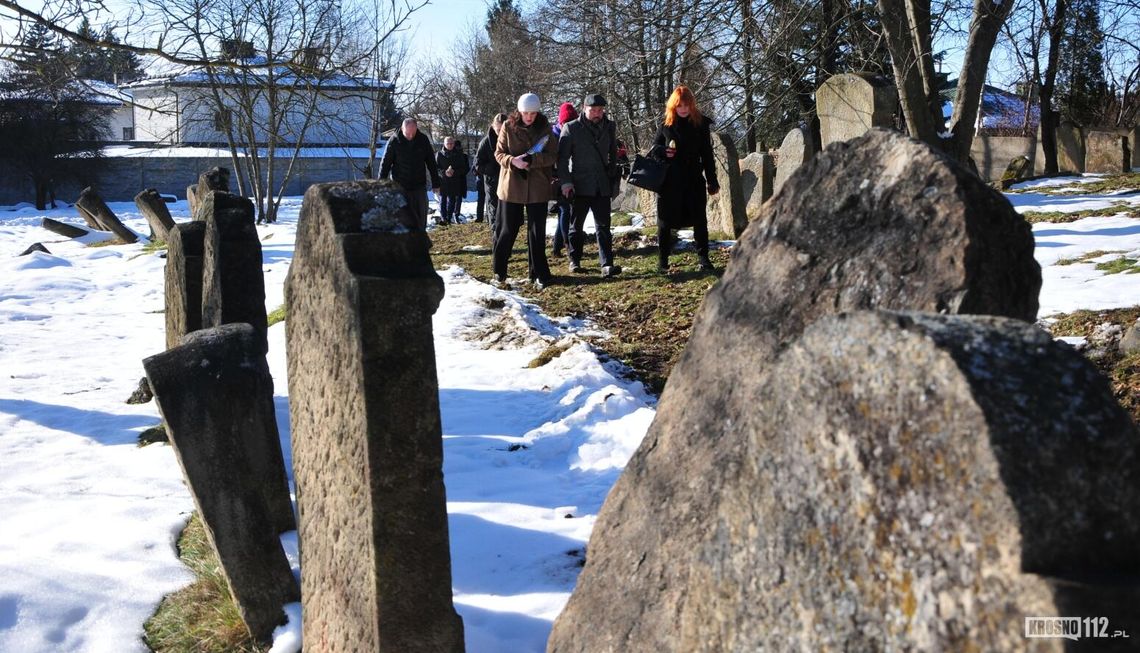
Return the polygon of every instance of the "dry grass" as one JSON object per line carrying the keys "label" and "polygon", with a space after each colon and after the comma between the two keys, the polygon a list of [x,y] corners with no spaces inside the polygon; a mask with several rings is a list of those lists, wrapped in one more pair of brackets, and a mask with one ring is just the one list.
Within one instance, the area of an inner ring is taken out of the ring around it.
{"label": "dry grass", "polygon": [[[1118,351],[1113,350],[1091,360],[1110,380],[1114,396],[1130,414],[1136,424],[1140,424],[1140,354],[1125,356]],[[1051,317],[1056,320],[1046,327],[1054,337],[1063,336],[1076,336],[1088,338],[1105,325],[1110,324],[1126,328],[1140,319],[1140,305],[1126,308],[1098,311],[1083,310]]]}

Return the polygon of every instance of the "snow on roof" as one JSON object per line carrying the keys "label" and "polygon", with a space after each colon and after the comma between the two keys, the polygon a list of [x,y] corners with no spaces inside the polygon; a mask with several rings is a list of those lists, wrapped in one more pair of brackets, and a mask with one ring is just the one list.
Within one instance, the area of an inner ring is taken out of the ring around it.
{"label": "snow on roof", "polygon": [[83,102],[89,104],[112,106],[118,106],[132,101],[132,97],[129,92],[124,91],[112,84],[100,80],[83,79],[70,81],[58,94],[44,89],[21,89],[6,91],[0,91],[0,99],[10,100],[49,101],[61,101]]}
{"label": "snow on roof", "polygon": [[[240,85],[244,83],[264,81],[270,70],[280,86],[292,86],[302,81],[324,89],[394,89],[394,82],[361,76],[353,76],[339,73],[322,76],[307,77],[298,75],[296,69],[285,61],[271,66],[264,55],[233,61],[233,67],[221,67],[213,73],[213,79],[224,85]],[[202,86],[211,84],[211,75],[204,67],[175,64],[159,58],[151,58],[145,68],[149,72],[144,79],[128,84],[126,88],[146,88],[160,86]]]}

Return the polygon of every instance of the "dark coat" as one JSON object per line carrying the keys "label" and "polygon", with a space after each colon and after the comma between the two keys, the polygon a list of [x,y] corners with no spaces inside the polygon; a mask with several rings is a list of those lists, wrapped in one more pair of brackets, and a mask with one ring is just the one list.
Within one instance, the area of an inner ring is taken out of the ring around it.
{"label": "dark coat", "polygon": [[678,118],[672,126],[661,125],[658,129],[650,155],[664,159],[664,150],[672,140],[675,144],[676,152],[668,167],[663,188],[658,198],[658,222],[671,228],[690,227],[706,221],[707,187],[719,189],[711,142],[711,119],[703,117],[701,125],[695,126],[687,119]]}
{"label": "dark coat", "polygon": [[[495,151],[495,157],[501,167],[497,196],[503,201],[521,204],[531,204],[551,201],[552,197],[550,186],[554,167],[557,161],[557,140],[552,136],[549,120],[540,112],[530,127],[526,126],[516,113],[504,124],[500,131]],[[524,173],[510,164],[512,157],[527,153],[544,135],[549,137],[540,151],[532,155],[530,166]]]}
{"label": "dark coat", "polygon": [[494,155],[498,137],[494,130],[489,128],[488,133],[480,142],[476,151],[475,166],[476,174],[482,176],[489,190],[493,193],[497,192],[498,180],[501,171],[500,166]]}
{"label": "dark coat", "polygon": [[596,126],[583,116],[564,125],[559,140],[559,154],[557,175],[563,185],[572,184],[575,194],[587,197],[608,197],[612,195],[614,181],[618,174],[616,124],[606,116]]}
{"label": "dark coat", "polygon": [[[440,188],[440,179],[431,143],[423,132],[418,131],[411,141],[404,137],[402,131],[398,131],[388,142],[381,162],[380,179],[393,179],[399,183],[407,190],[416,190],[425,188],[428,175],[430,175],[432,188]],[[425,175],[425,165],[428,172]]]}
{"label": "dark coat", "polygon": [[[467,190],[467,174],[470,169],[469,158],[457,144],[452,150],[441,148],[436,154],[436,165],[440,175],[441,183],[440,190],[443,195],[465,195]],[[450,178],[444,173],[449,166],[454,169],[454,175]]]}

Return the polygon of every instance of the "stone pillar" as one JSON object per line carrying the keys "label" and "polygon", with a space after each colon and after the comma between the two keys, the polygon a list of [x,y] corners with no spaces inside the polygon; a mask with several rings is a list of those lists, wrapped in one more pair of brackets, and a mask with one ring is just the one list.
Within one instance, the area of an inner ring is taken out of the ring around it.
{"label": "stone pillar", "polygon": [[773,156],[766,152],[761,153],[752,153],[740,161],[742,187],[745,203],[745,210],[748,223],[759,218],[761,205],[773,195],[773,184],[776,168]]}
{"label": "stone pillar", "polygon": [[151,188],[140,192],[134,197],[136,205],[144,216],[151,228],[153,237],[164,242],[168,240],[169,232],[173,227],[174,223],[164,200],[156,189]]}
{"label": "stone pillar", "polygon": [[251,201],[246,198],[219,191],[212,191],[200,199],[199,214],[206,224],[204,243],[202,304],[202,322],[203,328],[238,322],[250,323],[258,333],[263,352],[267,351],[266,333],[268,328],[265,298],[262,251],[254,221],[254,208]]}
{"label": "stone pillar", "polygon": [[165,303],[166,345],[167,349],[177,346],[184,335],[202,328],[202,295],[204,242],[206,227],[204,222],[187,222],[175,225],[168,233],[165,273]]}
{"label": "stone pillar", "polygon": [[232,324],[188,334],[179,346],[143,360],[146,374],[167,427],[167,432],[240,613],[252,635],[261,642],[269,640],[275,627],[284,621],[283,604],[299,600],[299,590],[278,536],[294,523],[273,406],[272,381],[255,331],[247,324]]}
{"label": "stone pillar", "polygon": [[860,136],[874,126],[892,127],[898,107],[898,97],[893,82],[885,77],[867,73],[848,73],[832,76],[817,90],[816,97],[817,111],[820,121],[821,149],[834,142],[843,141]]}
{"label": "stone pillar", "polygon": [[798,127],[791,130],[784,139],[779,149],[779,155],[773,187],[774,192],[778,192],[783,185],[800,166],[811,158],[819,149],[809,128],[803,127]]}
{"label": "stone pillar", "polygon": [[1130,158],[1130,164],[1131,168],[1140,168],[1140,127],[1133,127],[1129,134]]}
{"label": "stone pillar", "polygon": [[294,474],[297,490],[302,568],[303,633],[306,649],[325,652],[366,651],[411,653],[462,652],[463,624],[453,607],[437,377],[431,320],[443,295],[443,284],[430,262],[428,238],[407,210],[399,186],[390,180],[311,185],[305,196],[285,292],[290,315],[286,325]]}
{"label": "stone pillar", "polygon": [[1117,174],[1127,170],[1129,163],[1124,156],[1127,146],[1125,137],[1111,131],[1091,130],[1086,135],[1085,172]]}
{"label": "stone pillar", "polygon": [[710,231],[724,232],[734,238],[742,234],[747,225],[738,154],[734,144],[727,135],[717,132],[712,132],[711,139],[720,190],[717,195],[708,197],[706,212]]}

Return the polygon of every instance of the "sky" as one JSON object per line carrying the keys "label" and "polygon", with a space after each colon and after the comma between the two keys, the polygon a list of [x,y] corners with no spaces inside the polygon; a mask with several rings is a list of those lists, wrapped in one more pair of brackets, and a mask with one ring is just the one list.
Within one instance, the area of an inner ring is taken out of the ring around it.
{"label": "sky", "polygon": [[[69,206],[44,212],[26,205],[0,208],[0,594],[0,651],[27,653],[142,653],[142,625],[165,595],[193,581],[176,557],[175,541],[194,507],[170,445],[135,446],[139,432],[160,422],[155,404],[126,405],[142,374],[141,359],[164,350],[163,259],[141,243],[93,248],[85,245],[108,237],[99,233],[68,241],[39,227],[44,216],[82,227],[83,222]],[[440,270],[446,296],[432,319],[440,392],[455,608],[463,619],[468,653],[541,653],[553,621],[571,594],[599,508],[654,418],[657,400],[618,363],[600,356],[583,338],[606,335],[588,321],[544,314],[511,289],[495,289],[454,266]],[[1123,256],[1140,259],[1140,220],[1119,215],[1032,226],[1043,277],[1039,315],[1134,305],[1140,295],[1140,274],[1104,274],[1094,264]],[[280,306],[294,243],[301,198],[286,198],[277,224],[260,226],[268,311]],[[1055,184],[1075,187],[1094,176],[1021,183],[1030,192],[1006,195],[1018,210],[1087,210],[1119,202],[1140,206],[1140,194],[1048,195],[1039,189]],[[291,459],[284,323],[269,328],[269,366],[274,379],[274,403],[287,467]],[[277,631],[273,653],[295,653],[299,648],[299,605],[284,607],[290,622]],[[110,203],[111,209],[134,231],[147,234],[146,223],[132,203]],[[547,364],[532,368],[528,364],[554,343],[566,350]],[[299,574],[295,531],[283,535],[283,548]],[[176,221],[189,219],[185,200],[169,206]],[[525,277],[525,256],[513,257],[511,277]],[[1104,253],[1088,262],[1058,265],[1095,249]],[[51,253],[18,254],[37,241]]]}
{"label": "sky", "polygon": [[410,58],[413,62],[422,62],[433,57],[450,55],[455,42],[466,37],[472,26],[482,30],[489,4],[488,0],[431,0],[425,7],[416,11],[410,19],[411,28],[409,32]]}

